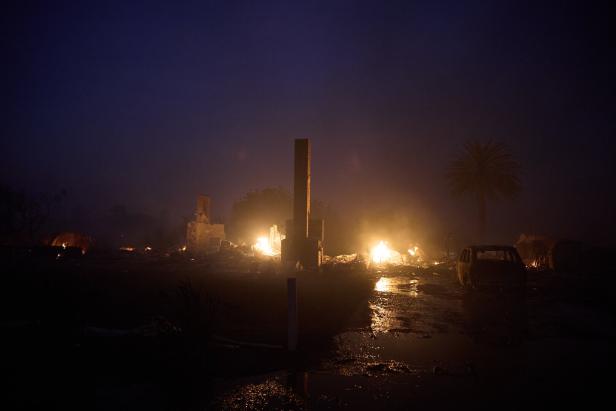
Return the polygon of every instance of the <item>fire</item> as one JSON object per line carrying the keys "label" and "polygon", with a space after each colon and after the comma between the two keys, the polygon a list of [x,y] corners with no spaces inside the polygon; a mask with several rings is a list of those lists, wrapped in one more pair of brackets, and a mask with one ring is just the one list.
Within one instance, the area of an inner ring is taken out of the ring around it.
{"label": "fire", "polygon": [[256,243],[252,247],[255,254],[259,254],[263,256],[267,256],[272,257],[281,255],[281,241],[286,237],[280,233],[276,224],[271,226],[270,226],[268,235],[263,235],[258,237]]}
{"label": "fire", "polygon": [[426,264],[425,258],[425,253],[423,249],[416,245],[411,245],[407,250],[407,254],[404,255],[404,260],[406,264],[417,266]]}
{"label": "fire", "polygon": [[257,242],[253,245],[253,249],[257,252],[263,255],[268,256],[274,256],[279,254],[271,247],[268,237],[263,236],[258,238],[257,237]]}
{"label": "fire", "polygon": [[376,264],[380,264],[387,263],[391,262],[394,256],[395,252],[389,248],[386,242],[381,241],[371,249],[370,254],[371,261]]}

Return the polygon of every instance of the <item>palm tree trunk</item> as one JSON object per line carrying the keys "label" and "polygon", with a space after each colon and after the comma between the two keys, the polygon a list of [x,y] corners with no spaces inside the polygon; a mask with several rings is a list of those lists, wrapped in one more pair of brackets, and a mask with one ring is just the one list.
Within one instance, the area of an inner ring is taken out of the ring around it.
{"label": "palm tree trunk", "polygon": [[486,208],[486,199],[485,195],[481,193],[477,195],[478,217],[478,239],[481,243],[485,241],[486,233],[486,224],[487,216],[486,218],[487,213]]}

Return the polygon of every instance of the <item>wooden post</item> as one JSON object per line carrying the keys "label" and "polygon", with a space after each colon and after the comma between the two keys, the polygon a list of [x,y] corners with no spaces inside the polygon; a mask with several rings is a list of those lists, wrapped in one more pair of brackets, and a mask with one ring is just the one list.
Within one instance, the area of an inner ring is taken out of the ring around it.
{"label": "wooden post", "polygon": [[297,291],[296,278],[290,276],[287,280],[288,310],[288,351],[295,351],[297,347],[298,337],[298,323],[297,300]]}

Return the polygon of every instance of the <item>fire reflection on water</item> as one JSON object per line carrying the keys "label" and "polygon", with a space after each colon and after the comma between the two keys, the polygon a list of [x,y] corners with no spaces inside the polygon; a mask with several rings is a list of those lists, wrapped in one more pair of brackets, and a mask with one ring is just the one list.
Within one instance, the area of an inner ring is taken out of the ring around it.
{"label": "fire reflection on water", "polygon": [[377,282],[375,285],[375,291],[380,292],[387,292],[390,282],[389,278],[385,277],[381,277]]}
{"label": "fire reflection on water", "polygon": [[415,278],[410,278],[407,276],[398,276],[394,277],[382,277],[375,283],[375,296],[370,303],[371,315],[371,328],[372,332],[388,332],[393,329],[402,330],[407,330],[409,326],[409,320],[401,316],[394,307],[398,307],[400,298],[405,299],[409,297],[413,300],[418,296],[417,286],[419,285],[419,280]]}
{"label": "fire reflection on water", "polygon": [[382,277],[376,282],[374,290],[381,293],[387,293],[404,294],[413,297],[417,297],[417,288],[419,281],[416,279],[410,279],[407,277]]}

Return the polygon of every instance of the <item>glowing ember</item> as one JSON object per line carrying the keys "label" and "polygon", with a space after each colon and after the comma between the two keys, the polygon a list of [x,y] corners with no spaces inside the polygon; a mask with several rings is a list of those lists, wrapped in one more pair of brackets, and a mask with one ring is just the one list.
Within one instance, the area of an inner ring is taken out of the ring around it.
{"label": "glowing ember", "polygon": [[150,251],[153,249],[149,246],[146,246],[145,249],[145,251]]}
{"label": "glowing ember", "polygon": [[253,245],[253,247],[254,251],[263,255],[268,256],[274,256],[279,254],[271,247],[268,237],[263,236],[258,238],[256,244]]}
{"label": "glowing ember", "polygon": [[187,246],[186,245],[182,246],[182,247],[178,249],[178,251],[183,252],[185,252],[187,250]]}
{"label": "glowing ember", "polygon": [[119,248],[122,251],[132,252],[136,249],[134,247],[128,246],[123,246]]}
{"label": "glowing ember", "polygon": [[409,248],[408,251],[409,254],[414,257],[417,255],[418,248],[416,245],[415,247]]}

